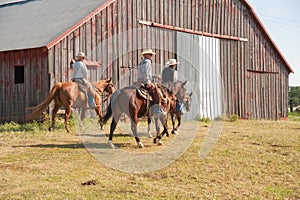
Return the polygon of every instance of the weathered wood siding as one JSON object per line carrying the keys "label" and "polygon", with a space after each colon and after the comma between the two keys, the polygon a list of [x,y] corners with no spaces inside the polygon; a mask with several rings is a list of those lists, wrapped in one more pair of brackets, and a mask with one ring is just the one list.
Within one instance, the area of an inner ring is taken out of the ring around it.
{"label": "weathered wood siding", "polygon": [[[21,122],[25,122],[25,108],[29,106],[33,106],[47,98],[49,91],[49,79],[47,57],[47,49],[40,48],[38,49],[20,50],[12,51],[0,52],[0,99],[0,123],[12,121]],[[24,65],[24,83],[15,84],[15,67],[19,67]]]}
{"label": "weathered wood siding", "polygon": [[[43,100],[54,83],[58,81],[67,81],[71,79],[71,73],[69,69],[69,63],[79,50],[85,52],[91,61],[100,61],[103,65],[96,69],[91,69],[91,80],[95,80],[112,77],[118,88],[131,84],[136,78],[136,67],[141,58],[140,54],[143,48],[153,48],[157,53],[153,62],[157,64],[154,70],[157,74],[161,72],[163,65],[169,58],[176,57],[177,46],[175,31],[140,24],[138,20],[143,20],[176,27],[193,30],[205,32],[207,37],[210,33],[247,39],[247,42],[237,40],[220,38],[220,64],[222,80],[226,102],[224,111],[228,116],[236,114],[243,118],[252,119],[276,119],[288,117],[288,77],[290,70],[278,51],[259,24],[245,1],[239,0],[114,0],[98,12],[93,14],[81,25],[62,38],[47,50],[39,49],[4,52],[0,53],[1,93],[1,121],[10,120],[15,120],[19,121],[23,119],[24,105],[32,105]],[[23,86],[13,84],[11,67],[23,60],[26,64],[26,82]],[[20,100],[19,95],[26,100]],[[18,101],[18,108],[14,105]]]}

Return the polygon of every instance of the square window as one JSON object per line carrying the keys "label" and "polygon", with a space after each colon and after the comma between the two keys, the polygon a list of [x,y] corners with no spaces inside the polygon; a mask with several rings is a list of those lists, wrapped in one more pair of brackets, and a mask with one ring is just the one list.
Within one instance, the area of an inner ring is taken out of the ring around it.
{"label": "square window", "polygon": [[24,83],[24,66],[16,66],[14,67],[15,73],[15,84],[19,84]]}

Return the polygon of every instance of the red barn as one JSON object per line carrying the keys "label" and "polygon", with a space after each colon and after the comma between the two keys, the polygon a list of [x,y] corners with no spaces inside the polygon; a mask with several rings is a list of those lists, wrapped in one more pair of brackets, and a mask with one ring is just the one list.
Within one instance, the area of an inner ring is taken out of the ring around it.
{"label": "red barn", "polygon": [[261,23],[251,6],[246,0],[101,0],[87,0],[83,1],[73,0],[38,0],[24,0],[0,5],[1,30],[0,61],[0,122],[12,121],[25,122],[25,108],[37,104],[46,98],[53,84],[58,81],[68,81],[71,77],[69,63],[79,50],[86,53],[88,57],[91,77],[93,81],[104,78],[112,77],[119,88],[132,83],[136,78],[136,67],[140,59],[140,52],[145,48],[153,48],[156,52],[154,72],[159,74],[168,58],[176,58],[182,63],[177,67],[182,79],[187,79],[190,83],[189,88],[194,91],[193,100],[197,107],[191,114],[192,119],[197,116],[213,118],[221,114],[231,115],[236,114],[242,118],[253,119],[276,119],[288,117],[288,79],[292,69]]}

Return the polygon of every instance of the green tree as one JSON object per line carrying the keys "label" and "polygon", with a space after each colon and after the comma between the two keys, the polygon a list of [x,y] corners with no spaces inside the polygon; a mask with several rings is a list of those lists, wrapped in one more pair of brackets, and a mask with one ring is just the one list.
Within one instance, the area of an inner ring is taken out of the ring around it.
{"label": "green tree", "polygon": [[288,93],[289,97],[289,101],[290,111],[293,112],[293,107],[300,105],[300,86],[296,86],[298,87],[290,87],[289,94]]}

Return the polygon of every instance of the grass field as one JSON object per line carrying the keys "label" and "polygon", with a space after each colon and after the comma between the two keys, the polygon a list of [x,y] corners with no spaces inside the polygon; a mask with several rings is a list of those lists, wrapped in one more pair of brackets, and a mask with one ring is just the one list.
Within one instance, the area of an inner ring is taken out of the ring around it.
{"label": "grass field", "polygon": [[[216,145],[205,158],[199,159],[199,151],[209,128],[209,123],[199,123],[195,139],[186,152],[178,159],[165,168],[151,172],[132,174],[109,168],[100,162],[87,150],[76,132],[68,133],[62,128],[53,132],[43,131],[24,131],[0,132],[0,199],[300,199],[300,122],[291,120],[287,121],[249,121],[240,120],[233,122],[225,122],[220,136]],[[190,122],[184,122],[183,128],[176,137],[172,135],[168,138],[163,138],[164,146],[154,146],[151,139],[145,137],[141,138],[147,148],[141,149],[137,148],[133,137],[127,134],[122,135],[120,129],[115,140],[117,146],[127,151],[136,153],[155,152],[167,147],[177,136],[187,134],[184,127],[188,127]],[[81,185],[89,181],[92,185]],[[154,158],[153,162],[158,162]]]}

